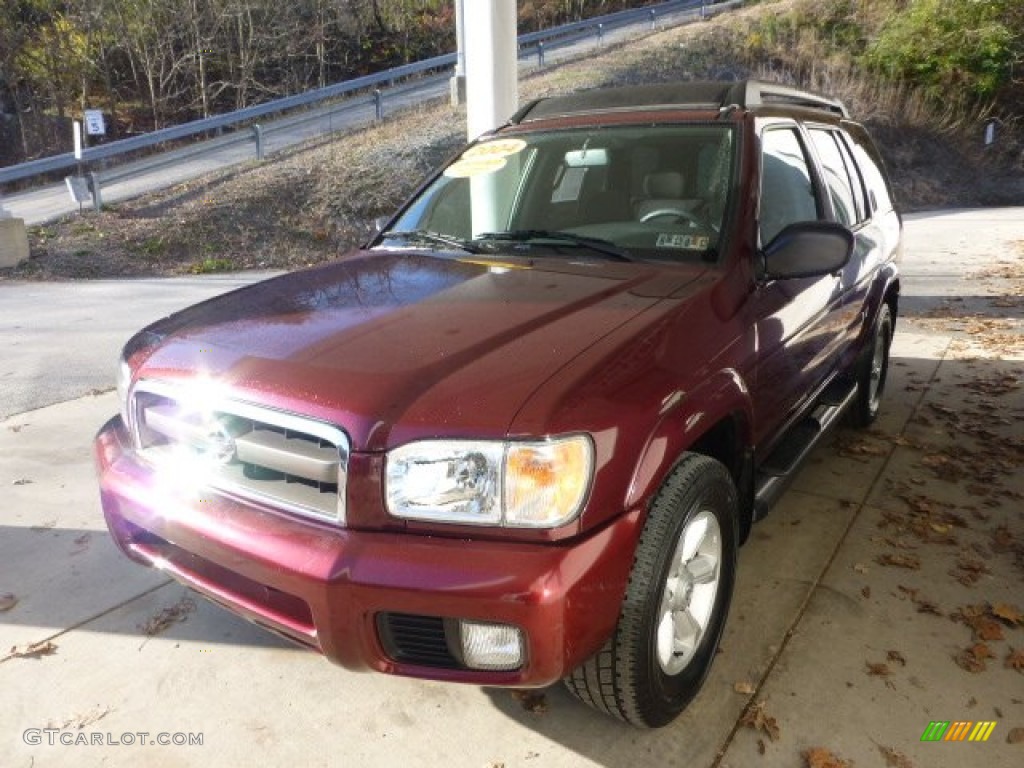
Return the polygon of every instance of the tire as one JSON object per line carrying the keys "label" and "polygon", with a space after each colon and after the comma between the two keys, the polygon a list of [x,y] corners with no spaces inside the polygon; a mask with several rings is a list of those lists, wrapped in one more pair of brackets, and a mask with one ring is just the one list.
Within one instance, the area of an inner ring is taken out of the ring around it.
{"label": "tire", "polygon": [[581,701],[635,726],[652,728],[667,725],[686,707],[699,690],[711,666],[723,630],[735,580],[738,500],[732,477],[720,462],[698,454],[684,454],[657,494],[642,529],[616,629],[603,648],[564,680],[568,688]]}
{"label": "tire", "polygon": [[863,428],[872,424],[877,417],[888,374],[891,343],[893,334],[893,323],[889,304],[883,303],[880,308],[871,343],[858,362],[856,375],[857,389],[855,400],[850,412],[850,420],[853,426]]}

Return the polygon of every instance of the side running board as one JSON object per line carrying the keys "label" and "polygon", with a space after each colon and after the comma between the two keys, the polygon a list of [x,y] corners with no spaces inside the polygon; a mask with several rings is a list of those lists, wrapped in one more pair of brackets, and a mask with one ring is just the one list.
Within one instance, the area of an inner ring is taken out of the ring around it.
{"label": "side running board", "polygon": [[835,424],[857,395],[857,383],[833,382],[820,397],[816,406],[807,416],[792,427],[758,469],[755,481],[754,520],[759,520],[764,517],[790,484],[797,470],[821,439]]}

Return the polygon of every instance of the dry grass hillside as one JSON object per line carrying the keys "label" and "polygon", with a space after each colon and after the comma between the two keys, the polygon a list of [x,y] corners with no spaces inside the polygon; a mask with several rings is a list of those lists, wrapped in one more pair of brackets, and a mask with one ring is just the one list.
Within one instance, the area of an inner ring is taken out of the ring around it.
{"label": "dry grass hillside", "polygon": [[[179,274],[257,268],[294,268],[327,260],[365,239],[375,218],[392,212],[430,170],[460,145],[464,137],[464,113],[440,103],[408,111],[366,130],[332,136],[273,157],[270,161],[212,175],[93,214],[77,215],[31,231],[32,258],[16,270],[0,271],[0,279],[56,279]],[[1024,204],[1024,157],[1006,141],[1002,150],[986,153],[981,146],[980,127],[961,117],[942,116],[900,88],[874,86],[840,62],[819,63],[811,41],[803,55],[788,60],[768,50],[759,59],[750,38],[765,16],[791,10],[795,0],[760,3],[716,19],[650,35],[586,59],[533,74],[521,82],[521,98],[606,85],[752,75],[808,85],[840,95],[869,125],[882,145],[903,211],[929,207]]]}

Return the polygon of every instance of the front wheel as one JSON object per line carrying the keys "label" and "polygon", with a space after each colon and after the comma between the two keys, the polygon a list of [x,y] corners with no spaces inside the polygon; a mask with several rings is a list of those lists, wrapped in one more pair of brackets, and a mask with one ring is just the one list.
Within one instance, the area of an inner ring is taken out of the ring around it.
{"label": "front wheel", "polygon": [[888,374],[890,350],[893,333],[893,324],[891,311],[887,303],[883,303],[880,308],[870,348],[865,353],[858,363],[857,378],[857,393],[850,417],[854,426],[866,427],[873,423],[877,417]]}
{"label": "front wheel", "polygon": [[700,455],[686,453],[659,490],[641,534],[616,630],[601,651],[566,678],[567,687],[586,704],[639,727],[659,727],[670,723],[696,695],[709,671],[724,625],[735,579],[737,538],[737,495],[731,475],[719,461]]}

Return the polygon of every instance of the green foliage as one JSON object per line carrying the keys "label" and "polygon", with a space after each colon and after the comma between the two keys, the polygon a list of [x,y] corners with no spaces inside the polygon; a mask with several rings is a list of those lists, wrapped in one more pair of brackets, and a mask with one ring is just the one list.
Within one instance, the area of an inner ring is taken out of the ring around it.
{"label": "green foliage", "polygon": [[865,59],[869,66],[892,77],[900,77],[925,87],[932,96],[942,98],[951,88],[966,89],[980,99],[991,98],[1010,82],[1013,65],[1021,66],[1024,55],[1024,10],[1019,0],[912,0],[905,12],[893,16],[866,52]]}
{"label": "green foliage", "polygon": [[235,269],[234,263],[231,259],[223,258],[207,258],[194,264],[191,268],[192,274],[207,274],[221,272],[231,271]]}

